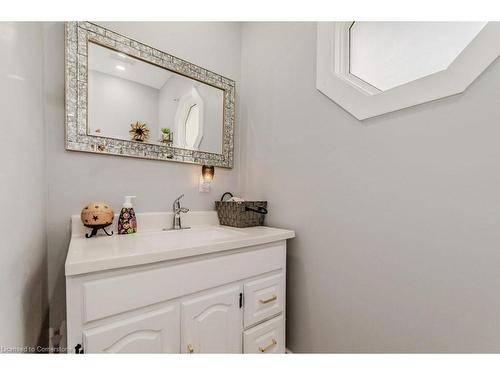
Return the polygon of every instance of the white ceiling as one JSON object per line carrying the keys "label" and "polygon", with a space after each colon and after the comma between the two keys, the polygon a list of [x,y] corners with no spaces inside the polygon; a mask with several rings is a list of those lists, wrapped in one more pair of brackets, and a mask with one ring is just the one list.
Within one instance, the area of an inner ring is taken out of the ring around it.
{"label": "white ceiling", "polygon": [[[139,83],[157,89],[161,89],[167,81],[174,73],[159,67],[134,58],[99,45],[94,43],[89,43],[88,53],[89,55],[89,69]],[[117,66],[124,68],[120,70]]]}

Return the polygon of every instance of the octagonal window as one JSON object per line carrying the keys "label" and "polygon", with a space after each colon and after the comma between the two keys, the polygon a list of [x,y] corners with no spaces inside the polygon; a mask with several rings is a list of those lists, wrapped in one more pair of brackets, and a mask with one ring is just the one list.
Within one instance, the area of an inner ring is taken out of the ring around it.
{"label": "octagonal window", "polygon": [[487,22],[354,22],[349,29],[349,48],[348,69],[350,74],[378,90],[385,91],[446,69],[478,34]]}

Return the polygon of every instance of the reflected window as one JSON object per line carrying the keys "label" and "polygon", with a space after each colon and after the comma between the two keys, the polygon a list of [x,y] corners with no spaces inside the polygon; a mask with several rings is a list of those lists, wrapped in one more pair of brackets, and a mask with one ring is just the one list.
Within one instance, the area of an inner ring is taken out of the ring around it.
{"label": "reflected window", "polygon": [[199,123],[200,117],[199,107],[196,103],[189,108],[185,123],[185,140],[186,146],[190,148],[194,148],[197,139],[200,131]]}
{"label": "reflected window", "polygon": [[204,102],[196,87],[191,87],[187,93],[180,98],[178,107],[175,118],[174,141],[174,145],[177,147],[199,150],[203,138],[204,122]]}

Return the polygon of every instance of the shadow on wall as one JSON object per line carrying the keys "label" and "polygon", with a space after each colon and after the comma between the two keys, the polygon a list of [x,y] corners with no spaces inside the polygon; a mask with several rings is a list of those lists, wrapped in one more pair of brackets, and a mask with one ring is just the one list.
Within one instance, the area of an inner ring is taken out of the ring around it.
{"label": "shadow on wall", "polygon": [[[43,257],[37,267],[28,275],[28,279],[26,283],[21,297],[24,334],[24,342],[28,344],[32,348],[38,351],[37,347],[48,348],[49,342],[48,332],[49,324],[49,310],[46,296],[48,292],[47,263],[47,255],[45,251]],[[40,319],[34,319],[38,317],[43,317]]]}
{"label": "shadow on wall", "polygon": [[[311,313],[307,314],[305,318],[296,316],[294,313],[296,310],[295,306],[310,306],[311,300],[310,296],[307,294],[300,296],[294,293],[287,293],[286,298],[286,339],[291,342],[298,340],[305,341],[305,345],[309,345],[310,336],[295,337],[295,331],[290,328],[299,323],[303,328],[305,332],[310,332],[312,328]],[[297,252],[301,245],[301,241],[299,235],[299,228],[296,228],[296,237],[292,239],[287,240],[287,260],[286,269],[287,275],[292,274],[295,280],[300,280],[299,282],[306,284],[307,283],[306,270],[304,264],[301,260]],[[291,291],[294,286],[290,281],[290,277],[287,276],[286,281],[287,282],[286,289]]]}

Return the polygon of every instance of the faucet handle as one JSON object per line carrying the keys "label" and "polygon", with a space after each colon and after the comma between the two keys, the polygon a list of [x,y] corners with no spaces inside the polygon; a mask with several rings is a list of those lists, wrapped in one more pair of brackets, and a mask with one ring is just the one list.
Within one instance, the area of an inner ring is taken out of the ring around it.
{"label": "faucet handle", "polygon": [[174,201],[172,205],[173,209],[174,212],[175,210],[180,208],[180,199],[184,197],[184,194],[180,195],[178,198],[177,197]]}

